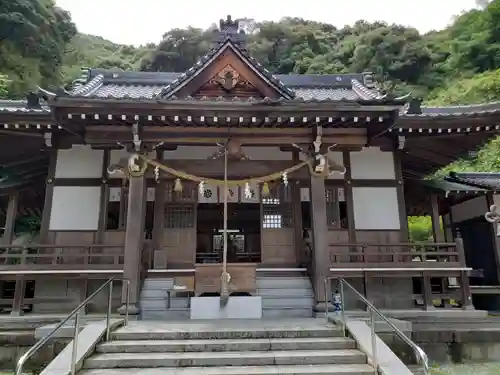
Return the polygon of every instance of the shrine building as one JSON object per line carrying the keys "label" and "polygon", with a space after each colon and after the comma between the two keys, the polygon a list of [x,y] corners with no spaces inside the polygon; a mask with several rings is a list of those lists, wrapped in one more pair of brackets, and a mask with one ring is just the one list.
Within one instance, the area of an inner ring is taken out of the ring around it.
{"label": "shrine building", "polygon": [[[0,183],[4,229],[0,255],[1,311],[15,315],[30,312],[40,314],[69,311],[111,277],[123,277],[131,281],[130,312],[144,319],[207,318],[200,311],[208,306],[203,302],[221,296],[221,273],[227,264],[229,298],[241,298],[243,305],[231,313],[245,317],[310,317],[325,310],[336,288],[334,281],[328,296],[324,287],[326,278],[345,277],[380,308],[412,310],[489,308],[474,295],[487,277],[490,286],[500,286],[500,252],[490,225],[484,227],[490,242],[480,249],[490,266],[479,261],[473,232],[460,227],[468,205],[480,211],[471,215],[481,221],[494,197],[495,189],[453,181],[429,181],[424,178],[454,160],[474,151],[500,130],[500,103],[445,107],[426,107],[410,96],[396,97],[381,93],[371,73],[320,75],[274,75],[248,54],[245,33],[238,31],[238,23],[227,19],[214,34],[213,48],[186,72],[129,72],[86,69],[70,90],[39,90],[22,101],[0,101],[0,162],[3,168]],[[434,237],[425,243],[411,243],[409,238],[408,216],[431,215]],[[126,301],[122,288],[115,288],[113,304],[120,313]],[[88,312],[105,312],[107,296],[88,306]],[[345,299],[346,308],[357,309],[355,300]],[[481,205],[467,202],[481,198]]]}

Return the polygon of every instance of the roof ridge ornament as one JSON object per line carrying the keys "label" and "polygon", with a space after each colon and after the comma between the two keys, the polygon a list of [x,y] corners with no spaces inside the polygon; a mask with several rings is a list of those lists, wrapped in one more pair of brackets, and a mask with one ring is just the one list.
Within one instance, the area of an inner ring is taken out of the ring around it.
{"label": "roof ridge ornament", "polygon": [[421,106],[423,99],[421,98],[413,98],[413,97],[405,104],[404,109],[404,113],[407,114],[422,114],[422,106]]}
{"label": "roof ridge ornament", "polygon": [[213,40],[214,45],[213,49],[229,40],[243,50],[246,50],[246,34],[244,29],[240,28],[240,19],[233,20],[231,15],[227,15],[226,19],[220,19],[219,24],[219,30],[215,30]]}

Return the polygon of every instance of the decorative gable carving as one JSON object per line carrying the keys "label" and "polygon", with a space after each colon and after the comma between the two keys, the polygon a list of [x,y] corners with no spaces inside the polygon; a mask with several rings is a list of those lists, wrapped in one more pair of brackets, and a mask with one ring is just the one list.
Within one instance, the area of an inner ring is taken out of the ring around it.
{"label": "decorative gable carving", "polygon": [[200,87],[193,96],[198,97],[213,97],[224,96],[249,97],[262,98],[263,96],[261,92],[243,75],[230,64],[227,64]]}
{"label": "decorative gable carving", "polygon": [[235,88],[238,83],[240,83],[240,74],[230,65],[226,65],[220,72],[216,74],[212,80],[213,84],[214,83],[220,84],[224,90],[228,91],[228,92]]}

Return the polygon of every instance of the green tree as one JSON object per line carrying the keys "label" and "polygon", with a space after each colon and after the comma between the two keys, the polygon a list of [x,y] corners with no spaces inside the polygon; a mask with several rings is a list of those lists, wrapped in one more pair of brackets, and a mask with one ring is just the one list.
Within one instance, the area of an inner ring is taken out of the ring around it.
{"label": "green tree", "polygon": [[0,99],[6,99],[8,96],[8,90],[10,82],[7,78],[6,76],[0,74]]}
{"label": "green tree", "polygon": [[53,0],[11,0],[0,2],[0,70],[14,81],[12,89],[8,91],[10,96],[21,96],[27,90],[39,84],[46,85],[61,82],[60,71],[65,48],[76,33],[76,26],[72,23],[69,13],[55,6]]}

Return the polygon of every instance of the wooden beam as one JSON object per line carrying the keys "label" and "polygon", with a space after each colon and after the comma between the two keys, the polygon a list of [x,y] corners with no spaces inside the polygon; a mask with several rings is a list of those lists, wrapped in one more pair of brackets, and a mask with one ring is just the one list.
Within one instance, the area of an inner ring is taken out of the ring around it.
{"label": "wooden beam", "polygon": [[[224,129],[218,128],[178,127],[162,127],[157,126],[143,128],[141,138],[145,143],[157,143],[162,142],[167,145],[171,144],[178,145],[182,144],[193,145],[199,145],[206,144],[211,145],[231,137],[240,139],[242,145],[291,145],[292,143],[305,144],[312,142],[313,138],[312,129],[307,128],[287,129],[268,128],[264,129],[250,128],[232,128]],[[122,126],[90,126],[86,127],[85,139],[86,143],[100,145],[107,143],[114,145],[118,142],[124,143],[132,141],[132,135],[129,129]],[[360,147],[366,145],[366,129],[323,129],[323,143]]]}

